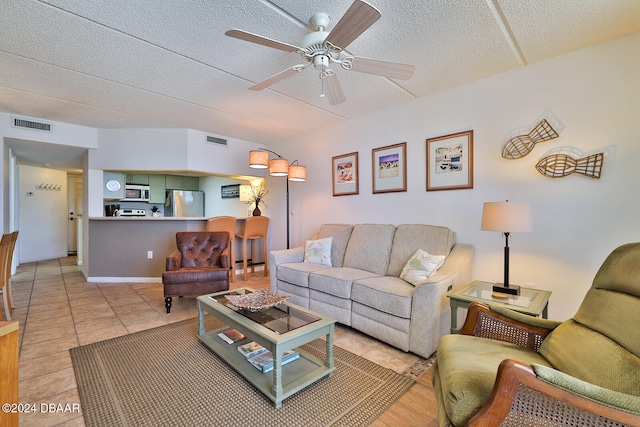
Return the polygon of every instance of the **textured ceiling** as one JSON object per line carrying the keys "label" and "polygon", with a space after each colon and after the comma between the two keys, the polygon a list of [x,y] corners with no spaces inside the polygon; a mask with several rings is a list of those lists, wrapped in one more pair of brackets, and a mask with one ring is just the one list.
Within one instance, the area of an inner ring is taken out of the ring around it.
{"label": "textured ceiling", "polygon": [[599,42],[640,31],[640,1],[632,0],[457,0],[369,0],[383,16],[347,48],[353,55],[416,65],[416,70],[411,80],[397,81],[352,71],[336,70],[348,101],[333,107],[320,95],[321,86],[317,71],[311,67],[258,93],[247,88],[301,61],[299,56],[225,36],[227,30],[237,28],[298,46],[312,14],[326,12],[335,26],[353,0],[93,0],[1,0],[0,5],[0,111],[99,128],[184,127],[267,144],[400,103],[561,54]]}

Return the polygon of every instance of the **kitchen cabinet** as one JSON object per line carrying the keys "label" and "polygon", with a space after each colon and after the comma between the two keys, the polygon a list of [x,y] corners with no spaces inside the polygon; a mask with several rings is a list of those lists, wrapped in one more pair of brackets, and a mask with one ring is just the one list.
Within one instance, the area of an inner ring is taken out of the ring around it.
{"label": "kitchen cabinet", "polygon": [[126,173],[126,184],[148,185],[150,184],[149,180],[150,178],[149,174],[130,173]]}
{"label": "kitchen cabinet", "polygon": [[165,175],[150,174],[148,176],[149,180],[150,194],[150,198],[149,203],[156,204],[165,204],[165,192],[166,188],[165,181]]}
{"label": "kitchen cabinet", "polygon": [[199,178],[190,176],[166,175],[165,178],[165,189],[187,190],[198,191],[199,189]]}
{"label": "kitchen cabinet", "polygon": [[119,200],[124,198],[125,194],[125,177],[124,173],[119,172],[103,171],[103,198],[106,199]]}

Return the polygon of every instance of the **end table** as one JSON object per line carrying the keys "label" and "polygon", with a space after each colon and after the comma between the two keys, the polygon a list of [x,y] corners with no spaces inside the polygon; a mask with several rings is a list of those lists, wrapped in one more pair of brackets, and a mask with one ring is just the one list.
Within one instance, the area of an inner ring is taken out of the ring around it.
{"label": "end table", "polygon": [[504,298],[499,299],[492,297],[493,293],[492,288],[494,283],[479,281],[475,281],[460,289],[447,294],[450,300],[451,314],[451,333],[454,334],[458,332],[457,323],[457,308],[468,308],[471,303],[475,301],[481,302],[493,307],[505,307],[518,312],[534,316],[538,316],[542,315],[542,318],[548,318],[548,302],[551,295],[550,291],[531,288],[521,288],[521,295],[510,295],[504,294]]}

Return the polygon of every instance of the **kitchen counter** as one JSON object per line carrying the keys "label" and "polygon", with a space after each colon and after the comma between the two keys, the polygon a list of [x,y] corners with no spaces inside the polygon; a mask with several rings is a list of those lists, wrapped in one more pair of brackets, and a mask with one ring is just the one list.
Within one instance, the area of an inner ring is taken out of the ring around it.
{"label": "kitchen counter", "polygon": [[[117,216],[115,217],[90,217],[89,220],[106,221],[120,221],[125,220],[146,221],[206,221],[214,217],[163,217],[165,216],[158,217],[144,216],[146,217],[126,216]],[[237,221],[242,221],[247,219],[247,217],[237,217]]]}
{"label": "kitchen counter", "polygon": [[[211,217],[148,217],[121,216],[117,217],[90,217],[88,222],[90,239],[88,240],[89,256],[87,282],[159,282],[165,269],[166,257],[176,249],[176,233],[182,231],[206,231],[207,222]],[[238,217],[238,229],[243,228],[246,217]]]}

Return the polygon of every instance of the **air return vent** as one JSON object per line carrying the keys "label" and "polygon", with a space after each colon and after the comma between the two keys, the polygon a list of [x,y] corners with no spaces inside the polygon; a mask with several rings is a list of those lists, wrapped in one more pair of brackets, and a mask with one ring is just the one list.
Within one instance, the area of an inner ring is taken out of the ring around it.
{"label": "air return vent", "polygon": [[13,117],[12,118],[13,127],[24,128],[33,130],[37,130],[47,132],[51,132],[51,123],[37,122],[23,118]]}
{"label": "air return vent", "polygon": [[228,145],[228,141],[225,139],[220,138],[208,135],[206,137],[206,142],[212,144],[220,145],[222,146],[226,146]]}

